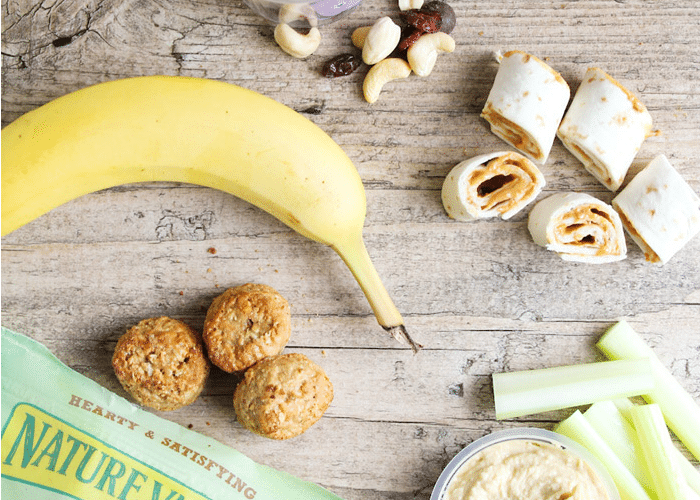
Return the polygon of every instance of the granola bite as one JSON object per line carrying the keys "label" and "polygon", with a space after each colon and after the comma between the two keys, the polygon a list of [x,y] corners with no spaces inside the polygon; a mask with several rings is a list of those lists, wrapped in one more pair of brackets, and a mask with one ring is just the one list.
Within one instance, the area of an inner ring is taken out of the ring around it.
{"label": "granola bite", "polygon": [[233,402],[238,421],[247,429],[262,436],[279,440],[291,438],[302,434],[321,418],[333,399],[333,386],[323,370],[303,354],[292,353],[265,358],[246,371],[243,381],[237,387],[234,394]]}
{"label": "granola bite", "polygon": [[203,338],[211,362],[221,369],[229,373],[246,369],[265,357],[280,354],[289,340],[291,328],[291,316],[289,303],[274,289],[266,285],[249,283],[238,287],[229,289],[214,299],[208,310],[204,323]]}
{"label": "granola bite", "polygon": [[168,411],[178,409],[188,405],[196,400],[203,388],[210,370],[199,335],[187,325],[180,321],[166,317],[144,319],[129,330],[118,340],[112,360],[112,366],[119,381],[125,390],[141,405],[162,411]]}

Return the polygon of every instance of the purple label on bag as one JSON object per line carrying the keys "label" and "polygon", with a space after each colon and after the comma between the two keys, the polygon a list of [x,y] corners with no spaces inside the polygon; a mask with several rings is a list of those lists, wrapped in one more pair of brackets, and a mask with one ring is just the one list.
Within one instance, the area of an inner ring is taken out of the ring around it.
{"label": "purple label on bag", "polygon": [[347,10],[357,6],[363,0],[322,0],[312,4],[312,6],[316,12],[322,16],[329,17],[335,16]]}

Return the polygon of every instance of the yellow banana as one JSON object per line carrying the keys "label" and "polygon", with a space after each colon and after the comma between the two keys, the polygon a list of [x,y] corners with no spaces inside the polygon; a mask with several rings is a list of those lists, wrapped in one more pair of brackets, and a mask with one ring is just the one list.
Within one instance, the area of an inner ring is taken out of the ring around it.
{"label": "yellow banana", "polygon": [[95,85],[64,96],[22,116],[2,130],[2,235],[6,234],[54,208],[81,195],[121,184],[149,181],[169,181],[190,183],[222,190],[239,197],[265,210],[304,236],[332,247],[347,264],[367,298],[379,323],[397,339],[410,345],[415,352],[420,348],[407,333],[401,316],[383,285],[369,257],[362,238],[366,207],[365,192],[357,170],[342,149],[316,125],[291,109],[267,97],[231,84],[198,78],[153,76],[124,79]]}

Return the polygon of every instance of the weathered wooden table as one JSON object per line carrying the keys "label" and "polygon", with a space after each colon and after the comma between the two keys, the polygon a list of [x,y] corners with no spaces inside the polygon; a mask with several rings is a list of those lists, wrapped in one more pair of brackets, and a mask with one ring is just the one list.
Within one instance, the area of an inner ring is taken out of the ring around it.
{"label": "weathered wooden table", "polygon": [[[303,352],[324,367],[335,387],[335,400],[321,421],[300,437],[279,443],[252,435],[237,424],[230,400],[237,378],[214,370],[202,397],[191,406],[162,416],[213,437],[260,462],[317,483],[348,499],[427,499],[442,468],[466,444],[492,430],[526,425],[549,428],[572,411],[565,410],[507,421],[495,421],[491,373],[599,360],[594,341],[619,318],[626,317],[689,391],[700,399],[700,238],[695,238],[665,266],[650,265],[630,239],[627,260],[601,266],[569,263],[533,243],[527,229],[527,209],[509,221],[457,222],[448,218],[439,199],[443,180],[453,165],[475,154],[507,149],[479,116],[496,72],[493,51],[519,49],[546,59],[576,89],[587,67],[601,66],[645,102],[661,134],[644,142],[627,180],[657,154],[664,153],[696,192],[700,192],[700,7],[695,0],[454,1],[456,52],[440,56],[433,74],[388,84],[376,105],[366,104],[360,91],[366,67],[348,77],[332,80],[320,76],[320,67],[327,58],[351,49],[350,32],[398,9],[395,0],[366,0],[354,13],[323,29],[319,51],[304,61],[290,58],[273,41],[273,26],[249,11],[240,0],[66,0],[60,1],[2,0],[2,125],[60,95],[95,83],[130,76],[157,74],[198,76],[235,83],[270,96],[304,114],[332,136],[355,163],[366,186],[368,206],[364,237],[376,266],[415,339],[426,347],[416,356],[382,332],[347,268],[331,249],[301,237],[264,212],[222,192],[190,185],[159,183],[123,186],[77,198],[2,239],[2,323],[42,342],[71,367],[122,395],[109,363],[117,337],[146,316],[169,315],[200,329],[210,301],[226,288],[248,282],[266,283],[278,289],[292,304],[292,337],[287,352]],[[596,182],[557,140],[543,171],[548,183],[541,197],[560,191],[587,192],[609,203],[613,194]]]}

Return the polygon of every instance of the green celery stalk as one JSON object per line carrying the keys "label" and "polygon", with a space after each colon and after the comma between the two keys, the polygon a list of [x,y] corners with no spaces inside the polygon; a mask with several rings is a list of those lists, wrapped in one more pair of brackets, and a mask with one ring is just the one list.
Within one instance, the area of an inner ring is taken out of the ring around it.
{"label": "green celery stalk", "polygon": [[613,479],[622,500],[651,500],[649,494],[603,439],[590,424],[578,409],[571,416],[561,422],[554,428],[554,432],[561,434],[575,441],[584,447],[604,465]]}
{"label": "green celery stalk", "polygon": [[646,466],[647,472],[654,482],[656,493],[659,498],[665,500],[686,500],[686,491],[687,485],[673,453],[673,444],[660,408],[657,404],[636,405],[630,412],[636,433],[636,438]]}
{"label": "green celery stalk", "polygon": [[[694,491],[696,497],[700,498],[700,472],[685,456],[680,450],[674,446],[674,453],[677,463],[679,464],[686,481],[690,489]],[[627,398],[620,398],[612,401],[619,413],[627,422],[633,430],[632,418],[630,411],[635,405],[632,401]]]}
{"label": "green celery stalk", "polygon": [[607,361],[540,369],[493,374],[493,387],[497,419],[511,418],[536,413],[589,404],[599,401],[642,394],[652,390],[654,381],[649,361],[644,359]]}
{"label": "green celery stalk", "polygon": [[700,407],[670,372],[660,361],[653,351],[626,321],[622,320],[609,328],[597,343],[598,348],[609,358],[613,360],[648,358],[651,362],[655,383],[654,389],[641,395],[647,402],[658,404],[669,427],[697,460],[700,460]]}
{"label": "green celery stalk", "polygon": [[633,426],[620,412],[612,401],[595,402],[583,413],[584,417],[644,488],[650,496],[655,497],[653,482],[647,473],[644,462],[636,445],[636,432]]}
{"label": "green celery stalk", "polygon": [[686,457],[674,446],[674,453],[676,460],[676,462],[679,466],[688,486],[693,492],[696,498],[700,499],[700,473]]}
{"label": "green celery stalk", "polygon": [[617,398],[611,401],[616,407],[622,416],[626,419],[631,423],[631,417],[630,413],[631,408],[635,406],[634,402],[628,398]]}

